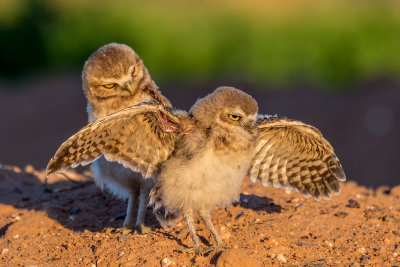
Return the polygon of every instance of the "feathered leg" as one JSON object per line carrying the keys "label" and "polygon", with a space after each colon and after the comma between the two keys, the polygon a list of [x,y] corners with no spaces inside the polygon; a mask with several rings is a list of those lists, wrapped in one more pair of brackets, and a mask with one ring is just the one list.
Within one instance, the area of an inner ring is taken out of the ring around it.
{"label": "feathered leg", "polygon": [[214,226],[211,219],[210,213],[209,211],[205,209],[202,209],[198,211],[198,213],[200,218],[206,227],[211,233],[213,237],[216,242],[218,248],[223,247],[225,247],[223,242],[219,236],[217,231]]}
{"label": "feathered leg", "polygon": [[123,225],[123,227],[129,228],[133,228],[134,224],[134,218],[133,214],[134,214],[135,205],[137,198],[137,194],[135,193],[131,193],[129,196],[128,200],[128,204],[127,208],[126,215]]}
{"label": "feathered leg", "polygon": [[146,209],[148,205],[149,201],[149,194],[151,189],[153,185],[153,182],[149,179],[147,179],[141,186],[140,188],[139,199],[138,211],[137,216],[135,228],[136,231],[141,234],[146,233],[151,231],[151,227],[146,227],[144,224]]}
{"label": "feathered leg", "polygon": [[200,240],[196,233],[196,229],[195,229],[193,217],[193,213],[191,209],[188,209],[183,211],[183,217],[189,231],[191,238],[193,242],[193,246],[192,250],[197,254],[203,255],[202,249],[200,244]]}

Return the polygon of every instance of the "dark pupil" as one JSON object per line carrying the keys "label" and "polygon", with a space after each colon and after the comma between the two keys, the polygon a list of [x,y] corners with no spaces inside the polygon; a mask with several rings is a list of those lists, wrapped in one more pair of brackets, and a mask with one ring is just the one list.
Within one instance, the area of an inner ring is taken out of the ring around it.
{"label": "dark pupil", "polygon": [[233,117],[235,119],[239,117],[236,115],[232,115],[232,119]]}

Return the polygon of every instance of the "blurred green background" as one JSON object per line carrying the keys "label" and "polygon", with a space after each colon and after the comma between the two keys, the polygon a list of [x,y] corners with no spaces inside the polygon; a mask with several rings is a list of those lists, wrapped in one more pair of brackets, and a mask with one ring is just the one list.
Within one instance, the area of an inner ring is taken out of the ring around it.
{"label": "blurred green background", "polygon": [[249,1],[228,0],[216,1],[169,1],[41,0],[0,0],[0,76],[4,79],[15,79],[35,71],[63,69],[81,70],[84,62],[92,52],[105,43],[120,42],[130,45],[140,54],[153,77],[156,81],[181,80],[196,81],[213,80],[222,77],[245,82],[282,86],[301,81],[323,89],[344,91],[360,81],[383,75],[397,78],[400,74],[400,2],[395,0],[321,1],[316,0],[304,1],[253,0]]}

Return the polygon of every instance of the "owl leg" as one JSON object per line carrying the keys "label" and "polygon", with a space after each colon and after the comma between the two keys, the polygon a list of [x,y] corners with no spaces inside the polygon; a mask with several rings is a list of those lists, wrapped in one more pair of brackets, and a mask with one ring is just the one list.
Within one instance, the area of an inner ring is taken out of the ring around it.
{"label": "owl leg", "polygon": [[126,215],[123,225],[123,227],[129,228],[133,228],[134,224],[134,212],[137,195],[136,193],[130,193],[129,196],[128,200],[128,204],[127,208]]}
{"label": "owl leg", "polygon": [[206,209],[202,209],[198,211],[198,213],[200,218],[208,230],[209,230],[213,237],[216,242],[218,248],[225,247],[223,242],[219,236],[217,231],[214,226],[212,222],[209,210]]}
{"label": "owl leg", "polygon": [[191,209],[184,210],[183,217],[189,231],[191,238],[193,242],[193,248],[188,250],[183,250],[186,251],[194,251],[196,254],[203,255],[203,252],[200,244],[200,240],[196,233],[196,229],[195,229],[193,217],[193,213]]}
{"label": "owl leg", "polygon": [[146,233],[151,231],[152,229],[151,228],[144,225],[145,217],[146,210],[149,202],[149,195],[151,188],[153,184],[151,181],[147,181],[150,179],[148,179],[141,185],[140,190],[139,199],[139,203],[137,217],[136,221],[135,230],[140,234]]}

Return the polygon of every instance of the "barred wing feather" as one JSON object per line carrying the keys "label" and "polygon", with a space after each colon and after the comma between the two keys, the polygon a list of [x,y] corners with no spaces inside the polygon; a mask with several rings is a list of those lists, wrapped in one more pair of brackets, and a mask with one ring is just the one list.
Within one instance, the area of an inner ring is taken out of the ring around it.
{"label": "barred wing feather", "polygon": [[122,110],[118,112],[94,121],[83,128],[63,143],[50,161],[47,167],[47,175],[71,167],[88,164],[95,160],[103,154],[108,161],[116,161],[126,167],[138,172],[141,172],[144,177],[148,178],[158,173],[162,162],[167,159],[174,149],[176,138],[180,131],[180,120],[175,116],[163,105],[153,102],[145,102]]}
{"label": "barred wing feather", "polygon": [[313,196],[318,200],[320,197],[329,198],[330,193],[340,193],[339,181],[345,181],[346,179],[343,169],[329,142],[324,138],[319,130],[314,127],[301,122],[279,117],[270,117],[260,115],[257,121],[259,131],[259,135],[249,171],[249,176],[253,182],[260,180],[265,186],[272,184],[276,187],[284,186],[289,189],[294,188],[304,194]]}

